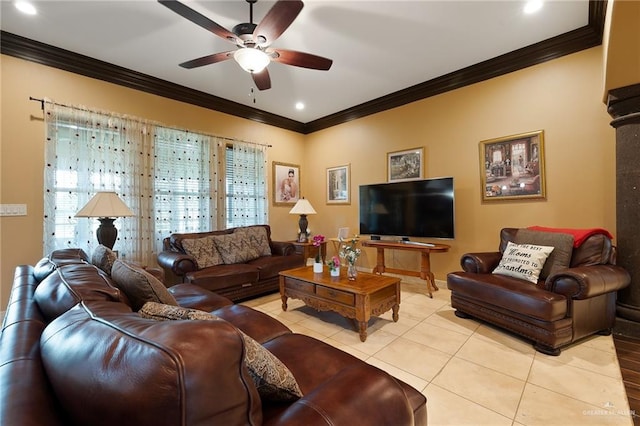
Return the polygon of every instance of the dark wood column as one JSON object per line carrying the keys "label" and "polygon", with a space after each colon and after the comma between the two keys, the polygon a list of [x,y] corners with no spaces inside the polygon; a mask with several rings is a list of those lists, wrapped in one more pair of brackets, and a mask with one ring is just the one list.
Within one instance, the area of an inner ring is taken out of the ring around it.
{"label": "dark wood column", "polygon": [[631,283],[629,287],[618,292],[617,315],[614,333],[640,337],[640,84],[615,89],[610,91],[608,97],[608,112],[613,118],[611,124],[616,130],[616,228],[616,242],[618,249],[617,263],[628,271],[631,276]]}

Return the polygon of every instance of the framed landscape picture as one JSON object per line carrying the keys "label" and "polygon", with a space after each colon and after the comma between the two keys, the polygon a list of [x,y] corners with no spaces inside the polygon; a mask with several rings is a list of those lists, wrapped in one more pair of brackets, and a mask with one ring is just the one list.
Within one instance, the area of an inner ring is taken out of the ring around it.
{"label": "framed landscape picture", "polygon": [[273,205],[292,206],[298,201],[300,192],[300,166],[286,163],[273,162],[273,168],[272,172],[273,178]]}
{"label": "framed landscape picture", "polygon": [[420,147],[401,151],[391,152],[387,154],[387,161],[388,181],[390,182],[405,181],[423,179],[423,164],[424,148]]}
{"label": "framed landscape picture", "polygon": [[327,183],[327,197],[326,204],[350,204],[350,165],[345,165],[343,166],[339,166],[328,168],[326,173]]}
{"label": "framed landscape picture", "polygon": [[515,199],[525,199],[546,198],[546,185],[544,155],[544,132],[542,130],[483,141],[479,143],[482,201],[489,201]]}

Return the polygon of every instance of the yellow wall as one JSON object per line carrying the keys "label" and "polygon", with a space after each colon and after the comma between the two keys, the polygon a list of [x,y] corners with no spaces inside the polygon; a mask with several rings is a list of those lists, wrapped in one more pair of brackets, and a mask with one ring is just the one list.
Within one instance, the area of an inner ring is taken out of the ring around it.
{"label": "yellow wall", "polygon": [[[602,49],[598,47],[451,92],[337,126],[309,135],[306,141],[306,176],[316,177],[304,182],[306,193],[319,215],[310,217],[312,230],[334,236],[338,226],[349,226],[353,231],[358,229],[358,185],[386,181],[386,152],[425,146],[426,177],[453,176],[455,180],[456,214],[456,238],[449,253],[431,255],[432,268],[437,279],[445,280],[447,272],[459,269],[460,254],[475,250],[493,250],[497,248],[499,230],[505,226],[605,227],[615,232],[615,132],[609,125],[610,119],[601,101]],[[523,201],[481,202],[478,141],[544,129],[547,185],[547,201]],[[325,201],[324,176],[326,168],[351,163],[352,182],[351,186],[352,202],[350,206],[326,206]],[[386,255],[396,266],[418,268],[417,255],[403,252]],[[375,263],[375,250],[367,249],[364,262],[372,267]]]}
{"label": "yellow wall", "polygon": [[604,86],[603,95],[606,103],[609,90],[640,83],[640,1],[618,0],[610,0],[607,4],[607,9],[603,41],[604,51]]}
{"label": "yellow wall", "polygon": [[[451,92],[337,126],[305,136],[80,76],[6,56],[1,56],[2,100],[2,126],[0,146],[0,203],[24,203],[28,205],[27,217],[0,217],[0,310],[7,304],[14,267],[19,264],[34,263],[42,256],[43,174],[43,127],[39,103],[29,101],[29,96],[50,98],[66,104],[81,104],[100,109],[152,119],[171,125],[270,144],[269,161],[301,164],[301,193],[311,201],[318,214],[309,217],[311,232],[335,237],[338,226],[349,226],[354,233],[358,228],[358,185],[385,181],[387,152],[422,146],[426,149],[425,177],[454,176],[456,196],[456,236],[450,253],[432,255],[432,266],[437,279],[445,279],[447,272],[458,269],[460,254],[473,250],[494,250],[497,246],[499,229],[504,226],[540,225],[570,227],[605,227],[615,233],[615,134],[601,99],[603,48],[597,47]],[[478,141],[541,129],[545,131],[547,201],[481,202]],[[351,164],[351,205],[325,205],[326,167]],[[293,239],[297,228],[297,218],[288,214],[289,208],[270,206],[270,221],[275,239]],[[407,253],[396,253],[388,258],[395,267],[417,267],[417,256]],[[374,252],[366,250],[360,265],[372,266],[375,260]]]}

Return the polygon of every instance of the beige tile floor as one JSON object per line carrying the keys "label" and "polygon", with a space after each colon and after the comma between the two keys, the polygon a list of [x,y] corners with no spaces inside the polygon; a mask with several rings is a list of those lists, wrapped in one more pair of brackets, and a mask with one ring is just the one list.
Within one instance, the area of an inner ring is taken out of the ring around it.
{"label": "beige tile floor", "polygon": [[409,277],[402,277],[402,290],[399,322],[393,323],[390,312],[370,320],[366,342],[361,342],[351,322],[332,312],[318,312],[298,300],[288,299],[289,311],[283,312],[279,295],[273,294],[244,303],[278,319],[295,332],[312,336],[347,352],[412,385],[428,398],[428,425],[545,425],[633,425],[613,341],[611,336],[595,336],[563,350],[560,356],[554,357],[536,352],[528,341],[478,321],[457,318],[450,304],[450,293],[443,282],[432,300],[426,293],[423,281]]}

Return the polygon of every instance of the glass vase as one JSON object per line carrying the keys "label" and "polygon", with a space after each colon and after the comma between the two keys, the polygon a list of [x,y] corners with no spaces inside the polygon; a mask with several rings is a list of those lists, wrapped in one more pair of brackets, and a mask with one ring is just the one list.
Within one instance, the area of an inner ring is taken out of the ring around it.
{"label": "glass vase", "polygon": [[347,276],[349,280],[356,280],[357,276],[357,270],[355,264],[349,264],[347,270]]}

